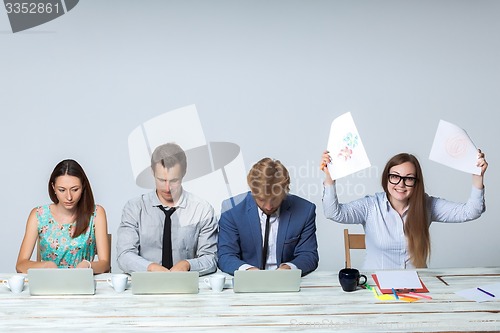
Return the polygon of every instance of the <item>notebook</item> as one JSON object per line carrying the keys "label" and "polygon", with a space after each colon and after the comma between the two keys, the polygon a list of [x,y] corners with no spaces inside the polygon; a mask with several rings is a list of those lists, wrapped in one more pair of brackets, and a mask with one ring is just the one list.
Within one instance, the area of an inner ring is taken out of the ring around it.
{"label": "notebook", "polygon": [[[409,288],[411,289],[405,288],[396,288],[395,291],[400,292],[412,292],[425,293],[429,292],[428,288],[426,287],[420,278],[419,279],[422,286],[421,288]],[[372,274],[372,277],[382,294],[392,294],[393,290],[390,288],[381,288],[380,285],[379,281],[376,274]]]}
{"label": "notebook", "polygon": [[191,294],[198,293],[199,285],[199,273],[196,271],[191,271],[187,272],[131,272],[131,289],[133,294]]}
{"label": "notebook", "polygon": [[67,269],[32,268],[28,270],[28,282],[29,290],[31,295],[91,295],[95,294],[95,283],[93,274],[93,270],[89,268]]}
{"label": "notebook", "polygon": [[251,270],[241,271],[239,270],[234,272],[233,289],[235,293],[252,292],[258,293],[261,292],[296,292],[300,291],[301,275],[301,270]]}

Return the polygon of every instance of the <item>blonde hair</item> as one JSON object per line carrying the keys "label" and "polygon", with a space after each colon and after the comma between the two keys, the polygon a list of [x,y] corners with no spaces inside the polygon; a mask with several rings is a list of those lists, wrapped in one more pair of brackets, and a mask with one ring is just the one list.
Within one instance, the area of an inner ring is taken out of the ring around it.
{"label": "blonde hair", "polygon": [[262,198],[275,197],[285,197],[289,191],[290,179],[288,171],[280,161],[269,158],[264,158],[253,165],[247,176],[247,182],[254,197]]}

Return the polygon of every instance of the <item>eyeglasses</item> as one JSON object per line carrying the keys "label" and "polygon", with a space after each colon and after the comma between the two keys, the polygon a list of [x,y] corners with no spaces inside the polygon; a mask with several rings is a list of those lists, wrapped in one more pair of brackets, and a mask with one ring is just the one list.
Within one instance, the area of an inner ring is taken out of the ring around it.
{"label": "eyeglasses", "polygon": [[395,174],[389,174],[388,176],[388,180],[391,184],[396,185],[398,184],[403,180],[404,185],[408,187],[413,187],[416,183],[418,179],[416,177],[412,177],[406,176],[406,177]]}

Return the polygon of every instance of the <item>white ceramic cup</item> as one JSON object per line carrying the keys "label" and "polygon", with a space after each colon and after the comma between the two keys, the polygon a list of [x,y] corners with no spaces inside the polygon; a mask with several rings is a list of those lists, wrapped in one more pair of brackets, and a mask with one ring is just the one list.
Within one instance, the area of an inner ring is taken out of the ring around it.
{"label": "white ceramic cup", "polygon": [[20,293],[23,291],[24,287],[25,280],[24,276],[20,275],[14,275],[8,279],[3,281],[3,284],[7,286],[13,293]]}
{"label": "white ceramic cup", "polygon": [[215,274],[204,279],[204,283],[208,286],[215,292],[222,292],[223,289],[225,284],[225,275],[219,274]]}
{"label": "white ceramic cup", "polygon": [[113,287],[116,292],[123,292],[126,288],[128,280],[128,275],[126,274],[113,274],[110,279],[109,277],[107,280],[108,284]]}

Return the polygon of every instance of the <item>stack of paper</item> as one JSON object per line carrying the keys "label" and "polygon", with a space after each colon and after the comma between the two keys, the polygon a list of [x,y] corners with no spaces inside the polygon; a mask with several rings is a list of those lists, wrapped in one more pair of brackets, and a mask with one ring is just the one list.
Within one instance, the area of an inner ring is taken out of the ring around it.
{"label": "stack of paper", "polygon": [[406,292],[410,291],[417,292],[428,292],[428,290],[418,276],[417,272],[412,270],[397,270],[395,271],[385,270],[383,271],[378,271],[374,274],[372,276],[377,285],[381,292],[385,294],[389,293],[393,293],[393,289],[398,292]]}

